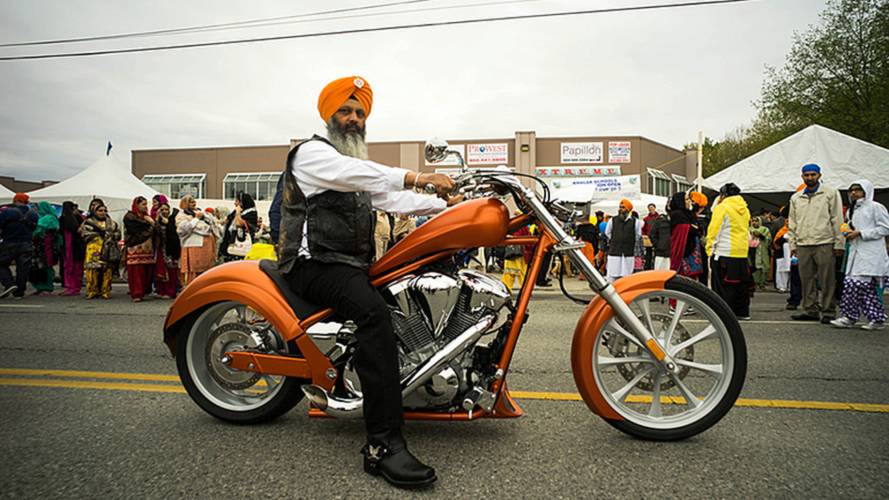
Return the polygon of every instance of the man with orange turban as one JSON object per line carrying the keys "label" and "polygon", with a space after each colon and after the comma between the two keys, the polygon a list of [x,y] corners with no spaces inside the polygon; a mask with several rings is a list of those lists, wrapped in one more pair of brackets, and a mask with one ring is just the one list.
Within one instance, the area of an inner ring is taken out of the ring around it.
{"label": "man with orange turban", "polygon": [[[30,269],[33,251],[32,234],[37,225],[38,219],[37,213],[28,207],[29,197],[26,193],[16,193],[13,199],[14,205],[0,211],[0,286],[0,299],[12,294],[17,298],[22,298],[26,290]],[[16,262],[16,276],[13,278],[10,268],[11,263]]]}
{"label": "man with orange turban", "polygon": [[608,254],[606,268],[606,274],[609,281],[613,282],[622,277],[632,274],[634,270],[636,241],[642,238],[642,232],[643,222],[632,216],[633,204],[625,198],[620,200],[618,215],[609,219],[605,229],[605,234],[608,240]]}
{"label": "man with orange turban", "polygon": [[[358,75],[333,80],[319,94],[317,109],[327,128],[327,137],[316,136],[297,145],[290,151],[283,177],[278,248],[278,266],[295,292],[312,304],[333,308],[339,316],[356,324],[354,357],[349,362],[357,371],[361,389],[350,396],[362,400],[368,441],[363,449],[365,472],[381,476],[395,486],[409,488],[430,485],[436,480],[435,470],[423,464],[408,451],[402,432],[403,416],[398,351],[389,307],[380,293],[371,283],[367,273],[375,254],[373,210],[403,214],[425,215],[437,213],[460,199],[447,197],[455,185],[449,177],[439,174],[422,174],[369,161],[364,125],[372,109],[373,95],[370,84]],[[417,193],[410,188],[423,188],[432,185],[443,199]],[[326,392],[323,388],[315,387],[315,392]]]}

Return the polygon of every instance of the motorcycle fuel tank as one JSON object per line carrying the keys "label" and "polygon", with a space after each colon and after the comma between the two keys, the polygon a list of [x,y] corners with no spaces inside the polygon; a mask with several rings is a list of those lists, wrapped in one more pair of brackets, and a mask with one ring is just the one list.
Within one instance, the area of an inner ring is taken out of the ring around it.
{"label": "motorcycle fuel tank", "polygon": [[508,208],[497,199],[486,198],[467,201],[451,207],[423,224],[393,247],[370,268],[369,276],[378,276],[405,263],[427,255],[445,250],[457,250],[465,248],[490,247],[501,243],[507,233],[509,218]]}

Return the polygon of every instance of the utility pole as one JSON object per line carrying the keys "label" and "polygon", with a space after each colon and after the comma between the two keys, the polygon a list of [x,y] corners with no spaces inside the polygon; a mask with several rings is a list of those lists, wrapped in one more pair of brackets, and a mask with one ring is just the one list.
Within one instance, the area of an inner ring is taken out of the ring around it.
{"label": "utility pole", "polygon": [[701,192],[702,186],[702,175],[703,153],[703,132],[699,130],[697,145],[697,157],[696,186],[696,191]]}

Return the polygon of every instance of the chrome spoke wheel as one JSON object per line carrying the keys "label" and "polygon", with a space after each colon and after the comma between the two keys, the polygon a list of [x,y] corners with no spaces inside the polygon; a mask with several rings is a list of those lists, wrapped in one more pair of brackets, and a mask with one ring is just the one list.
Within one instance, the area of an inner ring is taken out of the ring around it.
{"label": "chrome spoke wheel", "polygon": [[[633,312],[651,332],[662,348],[674,358],[679,368],[676,374],[664,370],[618,318],[614,317],[597,333],[592,362],[597,385],[606,402],[626,421],[647,429],[666,431],[692,426],[711,414],[725,399],[733,380],[736,356],[729,327],[713,307],[695,293],[667,288],[639,295],[630,305]],[[687,314],[691,308],[695,315]]]}
{"label": "chrome spoke wheel", "polygon": [[229,368],[224,353],[242,350],[256,350],[288,353],[288,346],[260,314],[245,305],[234,302],[224,302],[212,306],[200,314],[192,326],[183,354],[191,380],[201,395],[214,405],[233,412],[245,412],[257,409],[271,401],[280,391],[286,379],[280,376],[263,375]]}

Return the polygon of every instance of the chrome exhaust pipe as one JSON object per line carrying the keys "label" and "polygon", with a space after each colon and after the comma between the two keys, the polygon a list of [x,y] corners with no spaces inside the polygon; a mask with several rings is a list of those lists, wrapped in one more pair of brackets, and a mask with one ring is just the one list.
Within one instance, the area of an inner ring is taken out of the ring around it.
{"label": "chrome exhaust pipe", "polygon": [[[432,356],[412,374],[401,381],[403,398],[410,394],[429,379],[449,362],[471,345],[478,341],[485,332],[492,326],[496,319],[495,314],[484,317],[477,323],[458,336],[439,351]],[[307,399],[317,408],[332,416],[343,418],[359,418],[363,416],[363,398],[338,398],[331,395],[323,388],[317,385],[309,384],[301,387]]]}
{"label": "chrome exhaust pipe", "polygon": [[359,418],[362,416],[363,398],[336,398],[328,394],[327,390],[317,385],[312,384],[300,386],[307,399],[317,408],[332,416],[344,418]]}

